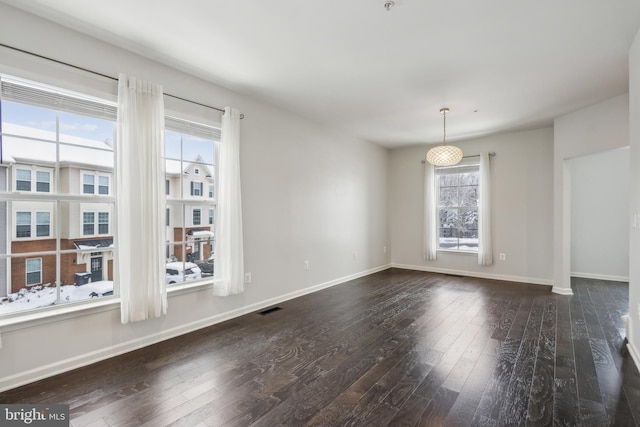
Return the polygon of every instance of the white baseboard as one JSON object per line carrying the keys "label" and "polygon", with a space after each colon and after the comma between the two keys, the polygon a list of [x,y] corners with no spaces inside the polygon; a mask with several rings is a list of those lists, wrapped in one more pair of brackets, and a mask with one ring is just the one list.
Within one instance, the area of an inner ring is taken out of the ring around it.
{"label": "white baseboard", "polygon": [[578,272],[570,272],[571,277],[590,279],[601,280],[612,281],[625,282],[629,282],[629,277],[627,276],[604,275],[598,274],[586,273]]}
{"label": "white baseboard", "polygon": [[489,279],[522,283],[541,285],[549,286],[553,286],[553,280],[549,279],[545,279],[526,277],[506,275],[491,274],[473,271],[459,270],[447,269],[431,267],[400,264],[392,263],[391,267],[396,268],[413,270],[430,272],[465,276]]}
{"label": "white baseboard", "polygon": [[76,356],[16,374],[0,378],[0,392],[14,388],[62,373],[98,362],[116,356],[207,327],[253,312],[308,294],[391,268],[391,265],[385,265],[323,283],[276,297],[237,309],[202,319],[140,338]]}
{"label": "white baseboard", "polygon": [[573,292],[571,288],[565,288],[554,286],[552,288],[552,292],[560,295],[564,295],[566,296],[573,295]]}
{"label": "white baseboard", "polygon": [[636,348],[632,343],[631,339],[632,335],[632,322],[629,321],[626,325],[627,327],[627,348],[634,362],[637,369],[640,369],[640,354]]}

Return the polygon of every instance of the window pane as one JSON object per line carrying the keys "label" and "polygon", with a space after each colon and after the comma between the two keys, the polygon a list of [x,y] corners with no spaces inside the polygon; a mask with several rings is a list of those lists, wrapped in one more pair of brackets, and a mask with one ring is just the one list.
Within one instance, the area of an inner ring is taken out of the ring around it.
{"label": "window pane", "polygon": [[95,178],[93,175],[83,174],[83,193],[86,194],[93,194],[95,193],[94,186]]}
{"label": "window pane", "polygon": [[102,195],[108,195],[109,193],[109,177],[105,176],[100,176],[98,177],[99,187],[99,194]]}
{"label": "window pane", "polygon": [[42,271],[42,260],[43,259],[39,258],[26,259],[26,285],[40,284],[42,280],[41,269]]}
{"label": "window pane", "polygon": [[31,191],[31,171],[23,169],[17,169],[16,174],[16,191]]}
{"label": "window pane", "polygon": [[20,238],[27,237],[31,237],[31,212],[16,212],[16,237]]}
{"label": "window pane", "polygon": [[49,109],[18,103],[7,101],[2,101],[2,129],[3,133],[32,137],[42,139],[55,140],[56,124],[56,112]]}
{"label": "window pane", "polygon": [[478,207],[478,187],[476,186],[472,187],[468,186],[459,187],[458,193],[459,195],[459,206],[471,206]]}
{"label": "window pane", "polygon": [[193,225],[200,225],[201,223],[201,210],[199,209],[194,209],[193,212]]}
{"label": "window pane", "polygon": [[88,116],[63,112],[59,112],[60,132],[60,141],[85,146],[90,146],[99,147],[104,143],[112,144],[114,133],[114,122]]}
{"label": "window pane", "polygon": [[99,220],[98,229],[98,233],[103,235],[105,234],[109,234],[109,213],[107,212],[99,212],[98,215],[98,222]]}
{"label": "window pane", "polygon": [[458,206],[458,187],[440,187],[440,193],[439,206]]}
{"label": "window pane", "polygon": [[50,236],[50,212],[36,212],[36,236],[43,237]]}
{"label": "window pane", "polygon": [[50,172],[42,171],[37,171],[36,174],[36,191],[39,192],[50,192],[50,176],[51,176]]}
{"label": "window pane", "polygon": [[94,235],[95,214],[92,212],[84,212],[83,215],[83,235]]}

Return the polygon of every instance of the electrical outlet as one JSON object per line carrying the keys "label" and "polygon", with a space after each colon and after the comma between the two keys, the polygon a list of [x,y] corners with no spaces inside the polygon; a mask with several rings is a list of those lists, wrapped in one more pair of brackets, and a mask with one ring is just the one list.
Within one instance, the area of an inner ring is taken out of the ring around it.
{"label": "electrical outlet", "polygon": [[247,282],[247,284],[252,282],[252,276],[250,272],[246,273],[245,274],[245,278],[244,280],[246,284]]}
{"label": "electrical outlet", "polygon": [[310,264],[309,260],[305,260],[304,263],[304,269],[307,270],[310,268]]}
{"label": "electrical outlet", "polygon": [[385,253],[386,255],[387,251],[387,246],[383,246],[383,253]]}
{"label": "electrical outlet", "polygon": [[499,256],[499,260],[501,261],[505,261],[506,259],[506,254],[504,253],[500,253]]}

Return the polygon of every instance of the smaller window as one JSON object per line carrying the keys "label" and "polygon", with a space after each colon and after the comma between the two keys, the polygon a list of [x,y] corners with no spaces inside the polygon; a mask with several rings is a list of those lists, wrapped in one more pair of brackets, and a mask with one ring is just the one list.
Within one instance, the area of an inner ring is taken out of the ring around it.
{"label": "smaller window", "polygon": [[92,175],[87,174],[83,174],[83,194],[94,194],[95,192],[95,177]]}
{"label": "smaller window", "polygon": [[214,184],[209,184],[209,189],[208,193],[209,198],[213,198],[214,196],[214,188],[215,188]]}
{"label": "smaller window", "polygon": [[166,226],[170,226],[170,208],[166,208]]}
{"label": "smaller window", "polygon": [[16,174],[16,191],[31,191],[31,171],[26,169],[17,169]]}
{"label": "smaller window", "polygon": [[191,195],[194,196],[202,196],[203,194],[203,183],[201,182],[193,182],[192,180],[191,185]]}
{"label": "smaller window", "polygon": [[98,215],[98,234],[105,235],[109,234],[109,213],[107,212],[99,212]]}
{"label": "smaller window", "polygon": [[51,173],[47,171],[36,171],[36,192],[50,192]]}
{"label": "smaller window", "polygon": [[101,195],[109,195],[109,177],[107,176],[99,176],[98,179],[98,193]]}
{"label": "smaller window", "polygon": [[170,180],[165,180],[165,194],[168,195],[170,194]]}
{"label": "smaller window", "polygon": [[198,168],[194,168],[194,175],[200,175],[200,169]]}
{"label": "smaller window", "polygon": [[210,225],[214,224],[214,209],[209,209],[208,216],[209,223]]}
{"label": "smaller window", "polygon": [[92,235],[94,234],[95,226],[95,213],[91,212],[83,212],[83,235]]}
{"label": "smaller window", "polygon": [[50,212],[36,212],[36,237],[46,237],[50,236],[50,226],[51,222],[50,217],[51,216]]}
{"label": "smaller window", "polygon": [[200,225],[201,223],[201,210],[199,209],[193,209],[193,225]]}
{"label": "smaller window", "polygon": [[42,258],[31,258],[26,260],[26,282],[27,286],[39,284],[42,282]]}
{"label": "smaller window", "polygon": [[31,212],[16,212],[16,237],[18,238],[31,237]]}

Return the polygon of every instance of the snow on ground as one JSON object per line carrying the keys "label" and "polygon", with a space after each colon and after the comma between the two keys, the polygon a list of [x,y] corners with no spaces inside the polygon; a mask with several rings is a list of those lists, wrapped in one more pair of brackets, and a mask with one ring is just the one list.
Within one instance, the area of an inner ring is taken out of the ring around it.
{"label": "snow on ground", "polygon": [[[57,292],[54,286],[36,286],[29,288],[23,288],[18,293],[9,294],[7,298],[0,299],[0,315],[44,307],[56,304],[57,298]],[[113,281],[97,281],[80,286],[70,285],[64,285],[60,287],[60,303],[62,304],[70,302],[81,301],[113,294]]]}

